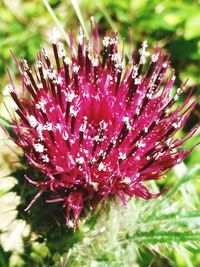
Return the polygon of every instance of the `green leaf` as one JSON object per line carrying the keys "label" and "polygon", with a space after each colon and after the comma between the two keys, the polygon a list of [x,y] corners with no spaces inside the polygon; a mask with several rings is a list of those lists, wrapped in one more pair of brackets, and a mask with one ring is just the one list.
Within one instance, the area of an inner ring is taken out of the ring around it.
{"label": "green leaf", "polygon": [[200,13],[197,13],[196,16],[191,17],[189,20],[188,19],[185,25],[185,30],[184,37],[186,40],[190,40],[195,38],[199,38],[200,36]]}
{"label": "green leaf", "polygon": [[0,266],[3,267],[8,267],[9,265],[9,260],[11,253],[9,252],[5,252],[1,246],[0,247]]}
{"label": "green leaf", "polygon": [[200,239],[200,232],[194,232],[190,231],[186,232],[180,232],[176,231],[172,232],[166,231],[159,231],[151,230],[153,231],[145,232],[139,232],[132,236],[127,237],[133,239],[134,242],[142,244],[154,244],[163,243],[167,244],[174,243],[181,243],[191,241],[199,241]]}
{"label": "green leaf", "polygon": [[152,226],[156,224],[162,225],[165,224],[176,225],[180,225],[181,223],[185,223],[188,225],[192,225],[190,224],[197,222],[200,226],[200,210],[196,210],[198,211],[182,212],[178,212],[165,215],[161,215],[156,218],[157,219],[151,220],[149,220],[143,224],[146,225],[150,225]]}
{"label": "green leaf", "polygon": [[9,121],[1,116],[0,117],[0,125],[4,127],[8,132],[12,138],[16,139],[17,137],[17,136],[11,127],[11,125],[10,121]]}

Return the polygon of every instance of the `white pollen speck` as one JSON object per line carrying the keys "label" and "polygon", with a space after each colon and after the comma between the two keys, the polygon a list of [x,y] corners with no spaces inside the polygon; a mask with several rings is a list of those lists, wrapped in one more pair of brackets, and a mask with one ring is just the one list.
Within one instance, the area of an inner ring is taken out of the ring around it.
{"label": "white pollen speck", "polygon": [[73,72],[76,73],[78,73],[79,69],[79,68],[75,63],[73,67]]}
{"label": "white pollen speck", "polygon": [[[152,94],[151,93],[147,93],[146,96],[149,100],[150,99],[152,98]],[[153,87],[152,85],[151,88]]]}
{"label": "white pollen speck", "polygon": [[51,112],[53,112],[55,109],[55,107],[53,106],[48,110]]}
{"label": "white pollen speck", "polygon": [[110,45],[117,45],[118,43],[118,38],[116,37],[112,38],[110,38]]}
{"label": "white pollen speck", "polygon": [[58,76],[53,82],[53,83],[58,85],[62,85],[63,79],[61,76]]}
{"label": "white pollen speck", "polygon": [[86,155],[88,156],[89,152],[87,149],[85,149],[83,150]]}
{"label": "white pollen speck", "polygon": [[43,125],[42,124],[38,124],[37,128],[36,129],[37,133],[38,131],[39,137],[42,141],[44,138],[42,133],[43,129]]}
{"label": "white pollen speck", "polygon": [[56,128],[60,133],[61,131],[61,124],[59,123],[56,124]]}
{"label": "white pollen speck", "polygon": [[157,62],[159,57],[159,53],[156,53],[152,55],[152,62]]}
{"label": "white pollen speck", "polygon": [[47,58],[47,56],[48,56],[45,48],[43,46],[42,51],[42,52],[45,58]]}
{"label": "white pollen speck", "polygon": [[68,140],[68,133],[65,131],[62,135],[62,136],[64,140]]}
{"label": "white pollen speck", "polygon": [[75,95],[73,91],[72,93],[68,93],[66,97],[67,102],[72,102],[72,101],[75,97]]}
{"label": "white pollen speck", "polygon": [[136,85],[141,84],[142,79],[140,78],[142,77],[137,77],[139,78],[135,78],[135,83]]}
{"label": "white pollen speck", "polygon": [[139,140],[136,144],[138,148],[142,148],[146,146],[145,143],[143,143],[142,139],[140,142]]}
{"label": "white pollen speck", "polygon": [[118,159],[122,159],[122,160],[126,159],[126,153],[119,152],[119,154]]}
{"label": "white pollen speck", "polygon": [[104,150],[101,149],[98,154],[98,156],[100,156],[104,154]]}
{"label": "white pollen speck", "polygon": [[49,122],[48,122],[43,126],[43,130],[52,131],[53,129],[53,124]]}
{"label": "white pollen speck", "polygon": [[97,160],[95,158],[91,158],[90,161],[92,163],[93,163]]}
{"label": "white pollen speck", "polygon": [[3,91],[3,95],[6,96],[10,94],[10,93],[14,91],[12,86],[11,85],[7,85]]}
{"label": "white pollen speck", "polygon": [[177,101],[179,99],[179,95],[177,94],[174,96],[174,100]]}
{"label": "white pollen speck", "polygon": [[115,64],[115,68],[119,70],[117,71],[121,71],[123,69],[124,65],[124,61],[120,62],[118,62]]}
{"label": "white pollen speck", "polygon": [[103,120],[101,121],[100,122],[100,128],[104,130],[105,128],[106,130],[107,124],[104,120]]}
{"label": "white pollen speck", "polygon": [[65,51],[63,43],[59,42],[58,44],[58,48],[59,56],[61,57],[65,57],[66,55],[66,51]]}
{"label": "white pollen speck", "polygon": [[50,68],[46,70],[46,73],[49,79],[52,80],[56,78],[56,71],[52,68],[50,66]]}
{"label": "white pollen speck", "polygon": [[66,65],[70,65],[72,62],[70,58],[69,57],[65,57],[64,60],[64,61]]}
{"label": "white pollen speck", "polygon": [[179,94],[183,91],[182,90],[181,88],[177,88],[177,94]]}
{"label": "white pollen speck", "polygon": [[80,164],[84,163],[84,158],[82,157],[78,157],[80,158],[76,158],[76,163]]}
{"label": "white pollen speck", "polygon": [[164,68],[168,67],[167,66],[167,62],[164,62],[162,66]]}
{"label": "white pollen speck", "polygon": [[145,64],[146,60],[146,57],[150,55],[150,53],[146,51],[147,46],[148,48],[147,41],[145,40],[142,45],[141,49],[139,49],[140,57],[140,62],[141,64]]}
{"label": "white pollen speck", "polygon": [[92,187],[93,185],[94,191],[96,191],[98,190],[98,183],[96,182],[91,182]]}
{"label": "white pollen speck", "polygon": [[97,142],[99,141],[99,136],[97,135],[95,135],[93,139]]}
{"label": "white pollen speck", "polygon": [[121,59],[120,54],[118,53],[114,53],[113,55],[112,53],[111,60],[114,61],[120,61]]}
{"label": "white pollen speck", "polygon": [[26,86],[30,86],[31,84],[29,80],[28,81],[28,76],[26,72],[23,72],[24,80]]}
{"label": "white pollen speck", "polygon": [[42,144],[38,143],[37,143],[33,145],[35,146],[34,147],[36,151],[37,152],[42,153],[44,150],[44,146]]}
{"label": "white pollen speck", "polygon": [[72,139],[70,139],[70,144],[74,144],[76,140]]}
{"label": "white pollen speck", "polygon": [[177,122],[178,123],[175,122],[171,125],[175,128],[179,128],[181,125],[181,121]]}
{"label": "white pollen speck", "polygon": [[45,113],[46,112],[46,108],[45,105],[47,104],[46,100],[42,100],[40,101],[36,104],[36,108],[39,109],[40,109]]}
{"label": "white pollen speck", "polygon": [[135,113],[137,114],[135,115],[139,115],[140,111],[140,107],[137,107]]}
{"label": "white pollen speck", "polygon": [[122,181],[124,184],[128,184],[127,185],[131,183],[131,179],[129,177],[125,177]]}
{"label": "white pollen speck", "polygon": [[132,68],[132,77],[133,79],[137,77],[138,73],[138,68],[135,64]]}
{"label": "white pollen speck", "polygon": [[154,159],[157,160],[161,155],[162,157],[163,153],[159,152],[154,155]]}
{"label": "white pollen speck", "polygon": [[40,83],[37,85],[38,89],[43,89],[43,85]]}
{"label": "white pollen speck", "polygon": [[42,62],[43,61],[39,60],[37,62],[37,67],[40,68],[42,67]]}
{"label": "white pollen speck", "polygon": [[148,47],[147,41],[145,40],[142,45],[143,50],[144,49]]}
{"label": "white pollen speck", "polygon": [[28,120],[30,124],[30,126],[35,128],[38,124],[38,122],[34,116],[33,115],[29,115],[31,116],[28,116]]}
{"label": "white pollen speck", "polygon": [[104,47],[108,47],[108,46],[110,42],[110,37],[106,36],[105,36],[103,40],[103,45]]}
{"label": "white pollen speck", "polygon": [[172,138],[168,138],[170,139],[166,140],[166,144],[169,146],[170,146],[172,142]]}
{"label": "white pollen speck", "polygon": [[124,116],[123,119],[124,124],[125,123],[129,123],[129,117],[128,116]]}
{"label": "white pollen speck", "polygon": [[175,81],[176,77],[174,74],[171,79],[173,81]]}
{"label": "white pollen speck", "polygon": [[104,170],[104,166],[105,167],[103,163],[101,162],[98,166],[98,170],[100,171]]}
{"label": "white pollen speck", "polygon": [[79,127],[80,132],[85,132],[87,126],[87,122],[85,120],[82,125],[81,123],[80,129]]}
{"label": "white pollen speck", "polygon": [[92,65],[95,67],[97,67],[99,63],[99,61],[97,57],[96,56],[93,60],[92,58]]}
{"label": "white pollen speck", "polygon": [[49,158],[48,155],[42,155],[43,162],[49,162]]}
{"label": "white pollen speck", "polygon": [[76,117],[79,111],[80,110],[75,110],[73,105],[72,107],[71,105],[70,110],[70,112],[71,116]]}
{"label": "white pollen speck", "polygon": [[29,70],[29,67],[26,59],[22,59],[21,61],[23,64],[24,68],[26,71]]}

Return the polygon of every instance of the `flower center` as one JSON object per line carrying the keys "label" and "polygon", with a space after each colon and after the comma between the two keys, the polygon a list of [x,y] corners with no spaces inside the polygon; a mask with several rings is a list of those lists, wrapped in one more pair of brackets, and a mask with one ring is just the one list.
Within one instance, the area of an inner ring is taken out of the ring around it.
{"label": "flower center", "polygon": [[102,99],[94,98],[90,98],[90,99],[85,106],[84,113],[84,117],[85,115],[88,119],[88,122],[92,124],[93,126],[97,127],[101,121],[107,122],[113,119],[113,115],[112,108],[107,99],[103,98]]}

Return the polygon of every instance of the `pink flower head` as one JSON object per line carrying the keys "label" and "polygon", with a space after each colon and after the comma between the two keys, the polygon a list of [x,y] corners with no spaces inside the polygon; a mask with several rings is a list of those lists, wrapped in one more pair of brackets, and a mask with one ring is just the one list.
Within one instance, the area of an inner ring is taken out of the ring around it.
{"label": "pink flower head", "polygon": [[170,59],[160,47],[155,47],[151,56],[147,49],[147,44],[145,40],[138,52],[133,50],[131,40],[131,59],[126,64],[123,49],[119,52],[118,33],[106,34],[101,45],[96,25],[92,28],[89,42],[86,42],[82,29],[80,27],[76,41],[70,32],[70,40],[69,59],[62,44],[54,42],[53,47],[55,63],[50,61],[45,49],[38,53],[36,66],[33,74],[26,61],[22,58],[22,67],[14,57],[22,77],[23,94],[19,97],[11,78],[11,85],[7,88],[16,104],[16,112],[19,117],[18,121],[12,116],[12,128],[16,135],[13,140],[23,151],[28,164],[41,172],[45,178],[40,181],[25,176],[26,181],[39,188],[38,193],[26,209],[29,209],[39,196],[46,192],[51,193],[51,199],[46,199],[46,202],[56,202],[61,201],[66,209],[66,220],[68,224],[71,215],[74,219],[74,225],[76,226],[85,203],[90,203],[94,209],[98,202],[110,196],[118,196],[124,205],[129,197],[137,196],[146,199],[157,197],[162,193],[153,194],[145,187],[144,182],[148,180],[157,180],[167,171],[184,159],[192,150],[184,150],[183,143],[195,133],[197,126],[185,136],[177,139],[173,138],[177,131],[181,129],[195,105],[190,99],[193,89],[189,93],[183,104],[173,106],[184,89],[185,84],[178,88],[176,94],[172,97],[172,90],[175,79],[174,71],[170,71]]}

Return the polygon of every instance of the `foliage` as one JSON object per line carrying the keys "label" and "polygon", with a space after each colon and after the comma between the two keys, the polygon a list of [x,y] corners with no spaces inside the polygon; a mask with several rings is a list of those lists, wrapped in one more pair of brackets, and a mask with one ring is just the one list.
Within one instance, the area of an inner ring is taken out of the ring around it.
{"label": "foliage", "polygon": [[[200,217],[200,203],[198,198],[190,198],[190,202],[184,199],[185,195],[191,196],[191,188],[194,181],[200,178],[200,166],[195,166],[188,171],[174,186],[167,194],[158,199],[147,201],[139,199],[135,199],[131,200],[126,208],[118,203],[117,200],[113,202],[105,202],[100,205],[96,213],[91,212],[90,210],[86,211],[87,217],[83,216],[79,227],[77,231],[73,234],[73,228],[66,227],[64,223],[64,214],[60,213],[61,210],[57,204],[47,206],[40,198],[30,212],[24,212],[24,206],[32,197],[35,193],[35,189],[23,183],[23,175],[25,169],[17,170],[12,175],[18,179],[18,184],[16,184],[12,190],[21,196],[22,201],[17,208],[18,212],[18,219],[22,219],[26,221],[30,227],[29,235],[24,238],[24,250],[20,253],[21,264],[12,266],[25,266],[24,262],[30,266],[34,263],[38,266],[129,266],[139,261],[141,266],[148,266],[152,260],[156,267],[158,262],[162,263],[165,261],[159,257],[151,257],[142,259],[138,256],[144,252],[148,253],[165,254],[165,258],[169,254],[174,257],[176,253],[184,253],[188,262],[191,262],[191,256],[194,252],[198,252],[200,233],[199,229]],[[169,262],[165,266],[171,266]],[[67,265],[62,265],[64,261]]]}

